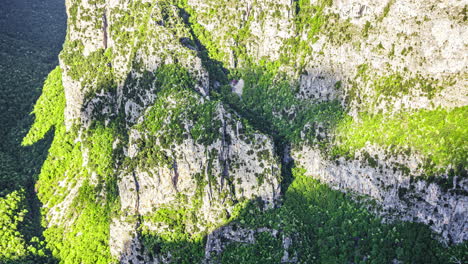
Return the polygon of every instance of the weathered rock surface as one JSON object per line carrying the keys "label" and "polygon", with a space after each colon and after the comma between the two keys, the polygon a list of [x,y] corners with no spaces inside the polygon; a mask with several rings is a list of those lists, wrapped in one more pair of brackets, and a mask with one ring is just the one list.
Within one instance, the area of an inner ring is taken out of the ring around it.
{"label": "weathered rock surface", "polygon": [[[448,241],[459,243],[468,239],[467,221],[468,217],[468,198],[465,194],[468,190],[468,183],[466,179],[460,178],[454,178],[454,188],[447,190],[435,183],[430,183],[418,178],[412,178],[400,170],[395,170],[393,164],[399,162],[412,162],[408,160],[388,160],[384,162],[380,161],[376,166],[370,166],[362,155],[358,155],[356,160],[347,161],[343,158],[336,161],[331,161],[325,158],[320,150],[306,146],[291,153],[298,165],[307,169],[307,174],[339,190],[350,191],[368,196],[376,200],[383,210],[381,214],[387,212],[387,216],[403,220],[421,222],[427,224],[435,231],[439,233]],[[379,152],[368,149],[372,156]]]}
{"label": "weathered rock surface", "polygon": [[[124,263],[166,263],[171,261],[171,255],[160,255],[151,260],[141,242],[140,231],[157,234],[171,229],[168,225],[152,218],[161,209],[189,212],[196,217],[183,224],[189,234],[209,233],[205,259],[207,263],[231,241],[254,243],[254,233],[269,232],[274,236],[281,235],[275,230],[233,230],[233,226],[220,227],[243,201],[253,199],[263,200],[266,209],[272,207],[279,196],[280,164],[271,138],[245,126],[240,117],[221,103],[217,103],[210,122],[221,125],[213,130],[214,139],[205,144],[192,134],[195,120],[181,118],[175,126],[167,121],[181,109],[187,113],[195,110],[180,103],[177,98],[167,97],[161,104],[168,112],[157,117],[164,120],[158,132],[145,127],[155,103],[162,98],[155,74],[166,65],[178,65],[188,71],[194,80],[194,104],[202,105],[210,101],[209,94],[212,84],[201,52],[202,48],[218,50],[215,58],[231,69],[250,66],[240,53],[256,62],[261,60],[276,61],[288,57],[291,62],[280,67],[299,87],[298,98],[314,102],[339,100],[355,119],[361,110],[372,113],[419,109],[453,108],[468,105],[467,60],[468,28],[461,12],[463,6],[460,1],[367,1],[345,0],[335,1],[318,13],[328,20],[311,40],[308,28],[300,29],[295,22],[297,12],[294,0],[218,1],[187,0],[191,13],[212,42],[204,48],[194,36],[187,10],[165,1],[67,0],[67,11],[69,18],[67,41],[60,59],[66,98],[65,122],[68,129],[77,126],[81,134],[95,122],[102,121],[106,125],[117,118],[122,124],[125,142],[114,142],[114,150],[125,154],[112,168],[117,181],[121,215],[112,218],[110,225],[110,249],[112,256]],[[398,218],[427,224],[449,241],[461,242],[467,239],[468,181],[459,177],[454,178],[454,190],[445,190],[436,184],[413,179],[396,168],[395,163],[401,163],[412,169],[418,162],[417,157],[403,156],[393,161],[378,155],[377,167],[369,166],[358,154],[355,160],[328,161],[317,149],[301,144],[295,145],[292,155],[297,165],[304,167],[309,175],[341,190],[360,193],[376,199],[387,212],[397,212]],[[398,75],[404,80],[417,80],[408,90],[393,94],[376,92],[376,79]],[[65,200],[55,208],[66,212],[82,183],[66,179],[62,186],[74,185]],[[181,129],[182,140],[164,140],[171,126]],[[284,262],[294,262],[295,257],[288,254],[291,238],[283,237]],[[50,210],[47,217],[54,224],[63,224],[65,215]],[[290,41],[299,41],[307,47],[297,51],[291,50]],[[241,80],[232,90],[242,96],[245,81]],[[83,147],[83,166],[87,166],[87,149]],[[423,89],[425,84],[432,87],[431,94]],[[373,155],[380,150],[365,149]],[[315,1],[319,6],[324,1]]]}
{"label": "weathered rock surface", "polygon": [[[261,134],[247,132],[238,118],[227,112],[222,105],[218,104],[215,110],[215,117],[211,122],[220,122],[218,137],[213,143],[206,145],[198,143],[192,138],[185,139],[179,144],[174,144],[169,148],[161,147],[161,154],[171,160],[169,164],[153,165],[143,161],[144,156],[140,155],[140,149],[136,145],[138,141],[149,141],[152,136],[157,136],[148,131],[136,132],[131,132],[128,154],[132,162],[137,162],[136,167],[130,170],[124,169],[118,182],[121,205],[121,210],[128,218],[143,219],[131,228],[120,221],[115,220],[111,228],[117,236],[123,232],[129,237],[137,235],[135,229],[142,225],[150,231],[156,233],[165,231],[168,227],[163,223],[154,222],[150,217],[161,208],[182,209],[188,213],[193,212],[197,217],[185,222],[186,231],[195,234],[201,232],[211,232],[211,227],[215,227],[226,221],[234,208],[240,201],[252,199],[259,199],[263,201],[266,208],[271,208],[279,195],[279,184],[280,170],[271,139]],[[123,256],[136,255],[135,251],[123,252],[122,240],[115,238],[115,248],[112,253],[117,256]],[[123,226],[125,230],[121,230],[119,226]],[[187,127],[186,133],[191,130]]]}
{"label": "weathered rock surface", "polygon": [[[390,112],[415,109],[434,109],[438,107],[451,108],[468,104],[467,81],[465,77],[467,69],[467,59],[466,46],[468,42],[466,22],[462,22],[463,5],[458,1],[362,1],[347,0],[343,1],[333,1],[333,5],[327,8],[324,13],[334,14],[330,29],[325,29],[324,34],[319,36],[317,41],[311,45],[312,49],[305,66],[308,77],[301,79],[301,95],[305,98],[322,100],[326,98],[333,99],[340,96],[347,101],[352,113],[363,110]],[[361,65],[369,66],[367,73],[372,81],[384,76],[397,75],[407,79],[416,78],[424,81],[411,87],[408,93],[402,92],[389,96],[376,94],[372,83],[358,73]],[[432,96],[428,96],[420,86],[424,83],[445,87]],[[332,33],[340,27],[340,34]],[[339,85],[334,85],[339,81]]]}

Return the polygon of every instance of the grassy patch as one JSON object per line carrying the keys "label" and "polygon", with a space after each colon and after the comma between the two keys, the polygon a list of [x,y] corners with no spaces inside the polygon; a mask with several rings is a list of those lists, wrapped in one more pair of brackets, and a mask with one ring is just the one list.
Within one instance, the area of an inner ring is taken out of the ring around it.
{"label": "grassy patch", "polygon": [[418,153],[427,159],[427,166],[424,168],[426,173],[430,175],[445,172],[449,168],[456,170],[461,175],[468,158],[468,149],[466,143],[468,136],[468,124],[466,120],[468,113],[468,107],[459,107],[451,110],[442,109],[430,110],[420,110],[413,112],[402,112],[398,113],[393,116],[388,116],[381,114],[372,115],[368,114],[361,114],[360,121],[354,121],[349,117],[343,120],[337,127],[337,136],[340,147],[347,151],[353,152],[364,147],[368,143],[383,146],[390,149],[393,154],[402,153],[408,151]]}

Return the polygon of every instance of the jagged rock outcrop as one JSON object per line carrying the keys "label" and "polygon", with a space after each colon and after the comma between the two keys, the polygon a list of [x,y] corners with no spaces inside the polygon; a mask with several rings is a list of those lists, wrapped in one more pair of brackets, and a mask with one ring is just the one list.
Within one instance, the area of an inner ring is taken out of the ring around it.
{"label": "jagged rock outcrop", "polygon": [[[132,129],[129,144],[129,152],[130,162],[136,163],[135,167],[125,167],[118,181],[121,210],[126,219],[140,219],[136,225],[127,225],[115,219],[110,229],[119,231],[111,234],[111,247],[114,255],[127,258],[125,251],[128,243],[141,243],[133,238],[136,233],[135,229],[139,226],[152,233],[171,231],[166,223],[152,220],[153,216],[164,210],[181,210],[186,214],[184,222],[185,232],[194,234],[212,231],[210,227],[215,227],[225,222],[230,216],[238,203],[252,199],[263,200],[265,208],[272,208],[279,196],[279,184],[280,170],[271,141],[267,136],[246,131],[239,119],[226,111],[220,103],[214,110],[214,118],[209,122],[219,122],[220,126],[215,132],[218,136],[211,144],[203,145],[190,137],[167,148],[162,147],[164,128],[154,134],[149,131],[138,132]],[[136,146],[138,141],[154,142],[156,148],[162,148],[151,153],[157,156],[164,156],[169,163],[161,163],[152,164],[146,159],[147,149]],[[126,231],[128,235],[124,235],[130,240],[122,239],[121,233]],[[185,132],[191,133],[188,125]],[[178,120],[184,122],[190,122],[193,120]],[[130,255],[138,255],[134,251]],[[123,227],[125,231],[118,228]]]}
{"label": "jagged rock outcrop", "polygon": [[[116,216],[109,219],[109,248],[111,257],[123,263],[149,263],[153,261],[169,261],[172,257],[148,252],[142,236],[153,236],[174,231],[164,218],[165,214],[183,214],[184,233],[192,235],[205,234],[228,220],[235,209],[252,199],[263,201],[265,209],[273,207],[279,196],[280,166],[271,138],[254,130],[239,116],[220,102],[210,101],[208,94],[210,85],[207,71],[202,64],[196,45],[179,8],[171,3],[126,3],[115,1],[67,1],[69,20],[67,41],[60,57],[65,100],[64,119],[68,133],[75,135],[74,142],[86,142],[94,136],[98,138],[111,136],[108,142],[112,147],[108,157],[93,151],[93,143],[79,147],[83,169],[82,175],[73,174],[76,179],[60,176],[60,185],[73,191],[61,195],[60,202],[51,206],[47,217],[50,227],[64,226],[70,233],[82,215],[74,210],[72,204],[81,199],[82,189],[89,184],[95,188],[112,183],[103,183],[103,179],[113,178],[118,195]],[[102,134],[93,132],[97,124],[107,132],[117,128],[120,133]],[[100,190],[95,199],[110,199],[109,190]],[[104,158],[106,164],[96,164],[97,159]],[[99,166],[109,166],[100,171]]]}

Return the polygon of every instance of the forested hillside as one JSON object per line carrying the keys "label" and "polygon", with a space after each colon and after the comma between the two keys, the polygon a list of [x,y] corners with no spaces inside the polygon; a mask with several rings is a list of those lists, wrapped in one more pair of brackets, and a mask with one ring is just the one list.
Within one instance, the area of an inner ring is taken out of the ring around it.
{"label": "forested hillside", "polygon": [[50,135],[36,145],[28,148],[21,147],[21,142],[32,123],[34,117],[30,115],[34,104],[41,92],[43,83],[47,75],[58,63],[58,55],[64,39],[66,22],[65,7],[63,1],[57,0],[38,1],[26,0],[6,0],[0,2],[0,113],[0,141],[0,263],[45,263],[54,262],[49,250],[45,247],[42,231],[40,210],[41,204],[36,195],[34,185],[50,144]]}

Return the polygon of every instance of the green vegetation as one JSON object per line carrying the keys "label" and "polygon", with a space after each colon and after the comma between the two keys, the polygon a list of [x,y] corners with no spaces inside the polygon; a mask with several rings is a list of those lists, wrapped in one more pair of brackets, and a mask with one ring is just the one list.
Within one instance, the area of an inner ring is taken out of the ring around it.
{"label": "green vegetation", "polygon": [[448,110],[444,109],[430,110],[420,110],[413,112],[400,112],[392,116],[380,114],[373,115],[361,113],[359,121],[354,121],[349,116],[337,126],[337,139],[340,147],[346,153],[352,153],[362,148],[368,143],[389,148],[392,155],[408,151],[419,154],[426,158],[424,172],[429,176],[445,173],[447,169],[452,169],[458,176],[466,176],[464,165],[468,160],[468,148],[466,144],[468,133],[466,116],[468,116],[468,106]]}
{"label": "green vegetation", "polygon": [[20,144],[33,120],[29,114],[35,101],[40,94],[42,84],[44,79],[57,63],[56,57],[62,44],[65,31],[65,22],[66,18],[64,4],[59,0],[54,0],[39,2],[31,0],[18,0],[16,1],[1,1],[0,6],[0,72],[0,133],[1,140],[0,145],[0,263],[16,264],[55,263],[45,244],[40,223],[39,203],[34,192],[34,181],[46,154],[50,136],[33,147],[22,148]]}
{"label": "green vegetation", "polygon": [[[65,220],[72,221],[73,225],[65,227],[54,226],[50,227],[43,233],[54,256],[60,259],[61,263],[110,263],[112,260],[109,249],[109,227],[111,214],[118,205],[116,204],[118,195],[115,176],[113,174],[112,167],[114,163],[112,146],[114,133],[112,126],[106,127],[99,125],[88,131],[87,141],[82,145],[74,142],[77,135],[73,132],[66,132],[63,123],[56,128],[54,140],[50,149],[48,158],[44,164],[38,182],[40,186],[39,198],[51,208],[66,199],[73,199],[72,205],[64,211]],[[88,147],[89,171],[82,166],[82,149]],[[68,196],[71,190],[76,189],[75,185],[79,186],[76,198]],[[58,183],[66,178],[68,185],[61,187]],[[92,179],[90,172],[97,174],[96,179]]]}
{"label": "green vegetation", "polygon": [[[349,89],[346,100],[348,103],[355,101],[359,103],[364,110],[373,110],[381,101],[400,97],[405,95],[416,96],[424,96],[431,99],[445,87],[453,85],[454,81],[450,78],[445,78],[441,80],[425,77],[419,74],[413,76],[409,76],[404,72],[391,72],[390,74],[382,76],[376,75],[372,69],[368,64],[362,64],[357,67],[357,72],[354,80],[350,81],[351,86]],[[372,94],[366,93],[364,89],[369,86],[372,90]]]}
{"label": "green vegetation", "polygon": [[[246,118],[256,127],[266,134],[273,135],[279,140],[296,143],[306,140],[314,141],[318,139],[313,126],[319,124],[323,125],[324,129],[329,129],[335,126],[339,120],[343,118],[344,112],[341,106],[337,101],[318,103],[313,103],[303,100],[297,98],[298,84],[291,84],[287,77],[278,73],[278,64],[266,63],[262,65],[244,69],[240,69],[232,72],[230,78],[233,79],[243,79],[245,84],[243,90],[242,99],[236,94],[231,93],[231,87],[227,85],[222,88],[221,93],[222,98],[233,108]],[[303,131],[306,125],[312,126],[308,131]]]}
{"label": "green vegetation", "polygon": [[[150,90],[155,93],[155,101],[143,112],[144,120],[135,125],[127,120],[122,107],[116,116],[93,116],[90,126],[86,128],[76,125],[66,129],[64,123],[65,96],[59,67],[52,71],[45,82],[42,94],[34,108],[35,121],[22,143],[27,146],[54,135],[50,148],[38,149],[30,147],[34,162],[18,161],[28,158],[12,156],[6,148],[16,143],[2,143],[0,151],[0,263],[111,263],[119,261],[111,257],[109,245],[111,218],[125,215],[119,203],[117,175],[138,168],[144,171],[161,165],[174,170],[175,148],[188,138],[206,147],[220,139],[230,141],[222,132],[225,122],[240,121],[243,125],[242,133],[246,142],[256,144],[249,136],[257,129],[274,138],[278,156],[283,154],[287,146],[316,145],[332,158],[351,157],[368,143],[383,146],[391,155],[420,153],[426,160],[423,166],[425,177],[430,178],[449,171],[451,177],[457,175],[466,176],[468,125],[466,119],[468,107],[393,113],[395,115],[360,113],[357,119],[346,116],[346,109],[337,101],[315,102],[298,98],[299,84],[280,71],[281,66],[294,67],[297,75],[305,63],[310,47],[322,33],[331,44],[338,45],[351,41],[356,33],[367,37],[373,26],[368,21],[361,31],[335,14],[324,14],[331,1],[295,0],[295,35],[286,42],[279,62],[269,62],[248,56],[246,46],[255,40],[251,32],[253,16],[247,13],[240,27],[233,25],[225,37],[233,41],[232,52],[234,68],[229,74],[220,62],[226,63],[231,55],[224,49],[223,44],[198,22],[201,16],[191,9],[185,0],[157,1],[158,12],[153,3],[130,2],[131,13],[114,14],[114,27],[110,29],[116,44],[115,49],[100,49],[84,57],[84,45],[79,41],[66,41],[61,56],[71,78],[81,83],[88,100],[102,91],[115,95],[117,81],[111,62],[115,55],[130,54],[129,67],[134,71],[126,76],[123,97],[144,104],[139,92]],[[256,201],[233,201],[229,196],[229,190],[221,194],[226,204],[237,204],[237,209],[230,217],[228,212],[220,212],[219,221],[253,229],[264,228],[278,230],[278,236],[267,231],[256,233],[256,244],[231,243],[218,259],[223,263],[279,263],[284,254],[283,238],[290,237],[293,245],[288,249],[289,257],[297,257],[299,263],[392,263],[395,259],[405,263],[466,263],[467,243],[449,248],[439,244],[427,226],[402,222],[384,223],[367,209],[376,206],[365,197],[354,197],[334,190],[304,175],[304,171],[284,161],[282,168],[282,185],[284,194],[281,206],[267,211]],[[205,186],[213,181],[211,168],[219,150],[209,149],[206,175],[196,174],[195,198],[190,201],[182,194],[173,203],[164,205],[145,215],[133,215],[126,220],[135,224],[145,250],[154,258],[171,255],[173,263],[197,263],[202,261],[207,234],[216,227],[200,220],[199,211]],[[410,94],[417,90],[432,99],[450,80],[439,82],[419,76],[409,78],[401,72],[381,77],[373,76],[368,65],[360,66],[348,100],[366,100],[361,93],[362,84],[370,86],[379,100]],[[211,91],[210,98],[201,96],[194,89],[196,81],[182,64],[189,56],[199,56],[210,74],[210,82],[218,81],[222,86]],[[164,42],[157,49],[184,41],[198,49],[154,51],[151,55],[145,44],[156,38]],[[154,72],[146,71],[139,52],[176,63],[161,66]],[[136,129],[143,136],[134,142],[140,150],[135,157],[124,157],[123,150],[128,144],[129,129]],[[5,126],[16,125],[10,120],[22,116],[14,111],[28,109],[27,106],[6,108]],[[4,74],[5,83],[13,87],[0,95],[0,104],[10,102],[9,92],[20,85]],[[228,79],[244,80],[243,96],[232,93]],[[70,9],[70,22],[75,24],[80,7],[75,2]],[[270,158],[270,152],[257,150],[247,154],[263,159]],[[27,196],[35,197],[33,176],[41,166],[36,186],[39,202]],[[2,129],[0,135],[10,137],[22,134],[15,130]],[[99,113],[109,102],[98,101],[95,111]],[[39,206],[49,219],[42,219],[42,229],[39,224]],[[10,50],[7,38],[0,41],[0,49]],[[45,150],[49,153],[43,165],[39,156]],[[389,1],[380,19],[386,16],[393,1]],[[232,1],[216,1],[222,9]],[[375,167],[379,164],[367,154],[370,165]],[[214,8],[206,12],[211,16],[218,15]],[[158,231],[147,226],[145,222],[157,225]],[[413,48],[409,47],[401,52],[408,55]],[[5,61],[17,67],[12,57]],[[92,21],[92,17],[83,14],[82,19]],[[99,19],[95,17],[95,27],[101,27]],[[258,182],[264,181],[264,175],[257,175]],[[233,117],[220,116],[225,110]],[[335,84],[336,89],[343,85],[340,81]],[[20,63],[28,63],[21,56]]]}
{"label": "green vegetation", "polygon": [[[75,141],[77,137],[77,129],[74,127],[67,131],[64,124],[64,110],[65,104],[63,87],[61,81],[61,70],[57,67],[49,76],[43,88],[43,92],[34,109],[36,120],[29,133],[24,140],[23,144],[31,144],[39,140],[54,126],[55,134],[47,159],[43,164],[37,185],[39,188],[38,197],[50,209],[67,199],[73,199],[73,203],[67,210],[62,212],[73,225],[67,227],[51,226],[44,233],[48,246],[54,257],[60,258],[61,263],[110,263],[111,259],[108,245],[109,241],[109,219],[117,198],[116,181],[112,169],[114,162],[113,144],[117,128],[111,124],[106,127],[98,123],[88,130],[86,139],[82,144]],[[83,166],[83,148],[88,149],[88,162],[90,171]],[[73,188],[80,182],[79,189],[76,197],[68,197]],[[89,182],[90,172],[97,173],[97,183],[92,184]],[[64,180],[68,181],[66,185],[60,184]],[[106,195],[104,200],[102,196],[104,190]]]}
{"label": "green vegetation", "polygon": [[23,140],[23,145],[30,145],[43,138],[52,127],[63,122],[63,112],[65,108],[65,98],[62,85],[62,73],[60,68],[56,67],[49,75],[45,82],[41,97],[37,101],[32,113],[36,116],[35,121],[27,135]]}
{"label": "green vegetation", "polygon": [[[155,75],[155,80],[156,92],[158,96],[156,100],[146,116],[144,122],[138,125],[138,129],[146,131],[157,137],[162,147],[168,149],[172,143],[180,144],[189,134],[198,142],[206,145],[210,144],[220,136],[221,121],[215,119],[217,108],[220,107],[219,102],[215,101],[205,101],[194,91],[194,80],[184,68],[179,65],[168,65],[160,67]],[[187,122],[192,122],[192,125],[187,130]]]}
{"label": "green vegetation", "polygon": [[375,92],[379,95],[387,96],[391,96],[395,97],[401,94],[405,95],[410,93],[415,90],[421,90],[429,99],[433,98],[436,93],[442,90],[443,86],[436,83],[435,79],[429,80],[419,76],[414,78],[404,79],[403,75],[397,74],[390,74],[392,75],[384,76],[381,78],[375,78],[373,81],[373,85]]}
{"label": "green vegetation", "polygon": [[0,198],[0,263],[7,263],[11,264],[20,263],[48,263],[52,262],[48,251],[45,247],[45,243],[38,237],[34,236],[30,237],[34,230],[31,230],[32,225],[29,213],[30,209],[28,203],[25,190],[24,189],[20,189],[11,192],[5,196]]}
{"label": "green vegetation", "polygon": [[116,260],[111,258],[109,247],[109,230],[110,220],[108,203],[102,199],[99,194],[99,188],[86,182],[80,186],[79,195],[75,198],[71,209],[76,218],[72,218],[74,225],[66,228],[55,226],[48,228],[44,233],[48,243],[48,246],[51,250],[54,256],[60,259],[60,263],[68,264],[77,263],[84,263],[88,264],[97,263],[104,264],[111,263]]}
{"label": "green vegetation", "polygon": [[466,259],[466,243],[452,248],[445,248],[434,240],[428,227],[424,225],[404,222],[396,222],[392,224],[383,224],[381,219],[370,213],[366,208],[365,198],[360,202],[355,202],[342,192],[332,190],[328,187],[304,175],[303,169],[293,168],[294,180],[285,194],[283,204],[280,208],[262,212],[252,203],[242,210],[233,222],[243,227],[252,228],[265,227],[280,231],[278,235],[274,236],[269,232],[256,233],[257,243],[253,244],[232,243],[219,257],[222,263],[280,263],[284,252],[282,242],[284,237],[289,237],[293,240],[288,252],[290,257],[296,256],[299,263],[391,263],[395,259],[407,263],[457,263],[449,261]]}

